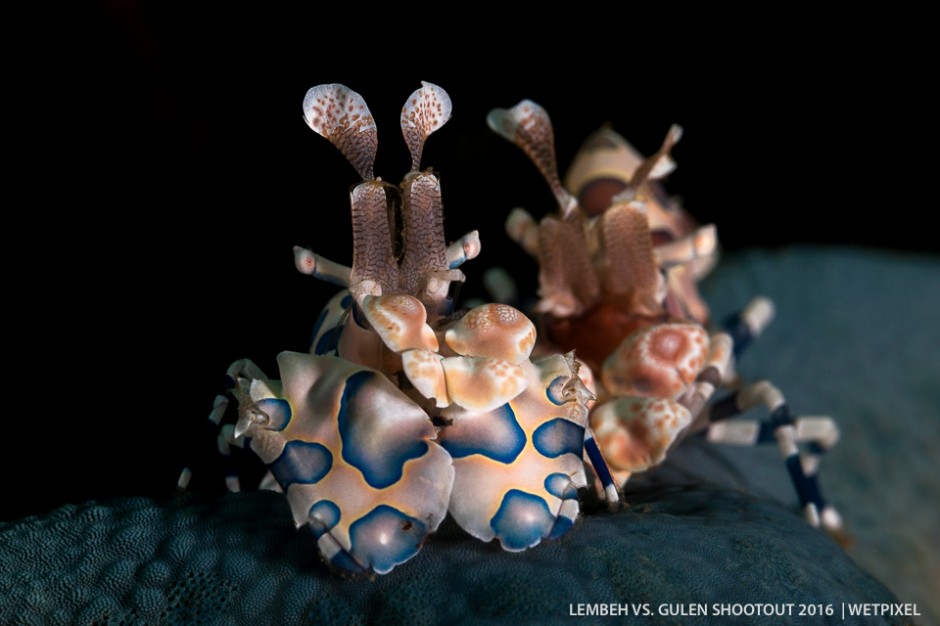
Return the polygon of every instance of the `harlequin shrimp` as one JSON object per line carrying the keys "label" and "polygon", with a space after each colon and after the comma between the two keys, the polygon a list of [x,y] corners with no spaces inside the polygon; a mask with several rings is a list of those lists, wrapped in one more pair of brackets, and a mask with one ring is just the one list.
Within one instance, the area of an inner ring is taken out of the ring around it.
{"label": "harlequin shrimp", "polygon": [[[450,118],[452,106],[448,93],[434,84],[422,83],[402,108],[401,128],[412,157],[411,170],[399,185],[391,185],[372,173],[377,146],[376,125],[361,95],[340,84],[326,84],[309,89],[303,104],[306,124],[337,147],[363,179],[350,190],[354,250],[349,268],[298,246],[294,251],[298,271],[344,287],[317,319],[311,354],[283,352],[278,357],[280,380],[272,380],[248,359],[235,362],[228,370],[238,408],[238,423],[222,430],[222,449],[241,444],[263,460],[278,488],[286,494],[297,527],[306,525],[315,535],[322,557],[337,569],[358,573],[384,573],[413,557],[449,512],[464,530],[483,541],[498,539],[504,550],[519,551],[564,534],[580,514],[576,490],[587,485],[582,457],[586,446],[598,465],[597,473],[608,475],[587,424],[590,393],[583,385],[573,356],[556,354],[535,362],[529,358],[536,341],[535,325],[518,310],[503,304],[489,304],[455,314],[448,287],[465,279],[459,267],[481,251],[477,232],[445,245],[440,180],[432,170],[419,171],[424,142]],[[220,425],[229,399],[219,395],[209,419]]]}
{"label": "harlequin shrimp", "polygon": [[[602,128],[585,142],[562,185],[557,170],[552,123],[542,106],[526,99],[513,108],[492,110],[487,120],[492,129],[525,151],[547,181],[559,208],[538,222],[523,209],[514,209],[506,222],[507,234],[539,262],[539,299],[536,309],[541,315],[541,350],[574,350],[583,364],[582,377],[598,372],[597,380],[589,379],[599,401],[592,406],[590,421],[607,462],[621,485],[633,474],[658,465],[680,438],[692,433],[703,433],[710,441],[749,445],[777,441],[807,521],[842,539],[842,522],[836,509],[822,498],[816,474],[821,454],[837,442],[838,428],[830,417],[792,417],[783,393],[768,381],[744,385],[725,398],[709,404],[717,387],[733,383],[735,357],[773,318],[773,304],[759,296],[731,320],[727,330],[707,333],[708,310],[695,285],[714,266],[717,256],[717,237],[714,225],[698,227],[686,211],[665,195],[658,181],[676,166],[669,153],[681,136],[681,127],[672,126],[658,152],[645,159],[614,131]],[[727,419],[763,404],[771,414],[764,422]]]}

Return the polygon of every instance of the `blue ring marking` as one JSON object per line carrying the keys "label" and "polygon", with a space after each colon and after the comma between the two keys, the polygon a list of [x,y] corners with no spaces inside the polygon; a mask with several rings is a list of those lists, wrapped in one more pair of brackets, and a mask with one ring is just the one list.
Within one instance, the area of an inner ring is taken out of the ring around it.
{"label": "blue ring marking", "polygon": [[414,556],[420,549],[429,532],[428,526],[423,522],[383,503],[350,525],[349,532],[351,549],[356,558],[369,565],[378,573],[384,573]]}
{"label": "blue ring marking", "polygon": [[725,329],[731,336],[733,343],[733,353],[736,359],[740,357],[744,350],[749,346],[753,339],[751,331],[741,316],[741,311],[727,318],[723,325]]}
{"label": "blue ring marking", "polygon": [[799,456],[798,454],[792,454],[785,459],[785,464],[792,481],[797,492],[801,507],[805,507],[809,503],[813,503],[820,512],[825,506],[825,502],[822,497],[817,480],[815,475],[808,476],[804,473]]}
{"label": "blue ring marking", "polygon": [[344,550],[341,550],[330,559],[330,564],[335,567],[343,570],[355,573],[362,573],[366,571],[349,553]]}
{"label": "blue ring marking", "polygon": [[505,494],[498,510],[490,521],[490,525],[505,549],[517,551],[527,548],[539,542],[541,538],[550,532],[556,521],[554,516],[550,513],[547,503],[540,497],[512,488]]}
{"label": "blue ring marking", "polygon": [[573,526],[575,522],[564,516],[559,516],[549,533],[546,539],[553,540],[562,536],[568,532]]}
{"label": "blue ring marking", "polygon": [[613,478],[594,437],[589,437],[584,443],[584,448],[587,453],[596,474],[605,488],[614,484]]}
{"label": "blue ring marking", "polygon": [[309,527],[315,538],[319,538],[328,532],[338,524],[341,518],[341,514],[340,510],[336,504],[329,500],[324,499],[317,502],[311,506],[308,514],[309,522]]}
{"label": "blue ring marking", "polygon": [[572,481],[569,475],[562,473],[552,473],[547,476],[544,482],[544,486],[547,492],[556,497],[563,500],[577,499],[577,490]]}
{"label": "blue ring marking", "polygon": [[351,294],[347,294],[341,299],[340,303],[340,307],[344,310],[349,307],[353,300]]}
{"label": "blue ring marking", "polygon": [[346,381],[337,418],[342,444],[342,457],[346,462],[360,470],[367,483],[374,488],[383,489],[397,483],[403,475],[404,465],[408,460],[422,457],[429,449],[427,442],[422,439],[410,440],[400,438],[386,442],[379,455],[373,454],[375,432],[373,428],[362,428],[362,423],[367,420],[378,426],[379,420],[373,415],[376,410],[374,405],[375,395],[368,387],[378,385],[382,375],[372,370],[363,370],[350,375]]}
{"label": "blue ring marking", "polygon": [[819,486],[817,474],[806,476],[808,496],[809,501],[815,504],[819,513],[826,507],[827,503],[823,497]]}
{"label": "blue ring marking", "polygon": [[714,422],[726,419],[741,412],[737,405],[738,392],[735,392],[713,403],[709,413],[709,421]]}
{"label": "blue ring marking", "polygon": [[268,424],[263,427],[267,430],[283,431],[291,421],[292,415],[292,410],[289,403],[286,399],[276,398],[265,398],[256,403],[257,408],[267,414],[270,419]]}
{"label": "blue ring marking", "polygon": [[759,424],[759,429],[756,443],[760,444],[771,443],[776,443],[775,430],[776,430],[775,426],[768,421],[761,421]]}
{"label": "blue ring marking", "polygon": [[807,451],[812,454],[818,455],[822,455],[827,454],[828,450],[817,442],[812,441],[807,444]]}
{"label": "blue ring marking", "polygon": [[333,465],[333,456],[327,448],[319,443],[294,440],[288,442],[279,457],[269,464],[269,468],[279,484],[285,492],[291,484],[315,484],[328,474]]}
{"label": "blue ring marking", "polygon": [[441,438],[440,445],[455,459],[467,457],[477,454],[505,464],[511,464],[524,449],[526,441],[526,433],[519,424],[511,407],[508,403],[488,413],[473,418],[488,422],[468,432],[457,430],[445,431],[445,436]]}
{"label": "blue ring marking", "polygon": [[539,426],[533,433],[533,445],[540,454],[549,458],[555,458],[567,453],[571,453],[580,456],[584,446],[584,428],[564,418],[556,418]]}
{"label": "blue ring marking", "polygon": [[774,428],[793,424],[792,418],[790,415],[787,404],[783,403],[770,414],[770,422]]}
{"label": "blue ring marking", "polygon": [[[562,390],[569,377],[560,375],[553,379],[546,389],[546,395],[549,401],[558,406],[565,404],[566,400],[560,394],[561,388]],[[557,389],[557,391],[555,387],[561,387]]]}

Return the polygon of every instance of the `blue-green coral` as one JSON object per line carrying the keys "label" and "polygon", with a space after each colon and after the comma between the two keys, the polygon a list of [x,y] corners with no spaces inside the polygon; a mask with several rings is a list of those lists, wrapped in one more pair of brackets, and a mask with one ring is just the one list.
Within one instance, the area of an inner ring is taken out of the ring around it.
{"label": "blue-green coral", "polygon": [[895,602],[886,588],[856,567],[836,544],[786,509],[738,492],[715,488],[675,488],[637,496],[634,511],[587,516],[575,532],[523,554],[512,554],[474,540],[447,523],[409,565],[370,581],[339,578],[320,563],[311,533],[295,531],[284,497],[273,493],[242,493],[220,497],[188,496],[177,501],[131,499],[64,507],[50,514],[5,525],[0,536],[0,624],[95,624],[470,623],[489,620],[550,623],[570,620],[571,603],[649,603],[655,614],[660,603],[737,601],[783,603]]}

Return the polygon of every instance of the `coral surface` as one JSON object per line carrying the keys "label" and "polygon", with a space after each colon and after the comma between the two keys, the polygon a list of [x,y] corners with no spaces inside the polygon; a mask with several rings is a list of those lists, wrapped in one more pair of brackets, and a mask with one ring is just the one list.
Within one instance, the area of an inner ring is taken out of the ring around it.
{"label": "coral surface", "polygon": [[0,622],[7,624],[128,624],[402,623],[413,624],[468,623],[490,619],[550,623],[570,620],[571,604],[620,602],[649,603],[655,612],[666,599],[672,603],[741,601],[775,603],[893,602],[891,592],[853,564],[837,545],[784,508],[742,493],[713,487],[655,489],[635,498],[632,511],[588,516],[571,535],[518,556],[472,539],[452,524],[446,523],[409,565],[372,580],[342,580],[320,563],[312,534],[295,532],[284,497],[267,491],[218,497],[190,497],[174,502],[133,499],[65,507],[49,515],[18,523],[4,531]]}

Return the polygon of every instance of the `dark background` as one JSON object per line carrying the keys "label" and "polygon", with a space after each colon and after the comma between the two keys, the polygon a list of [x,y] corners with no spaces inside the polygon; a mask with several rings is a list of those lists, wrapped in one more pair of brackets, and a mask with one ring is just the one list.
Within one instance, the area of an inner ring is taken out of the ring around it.
{"label": "dark background", "polygon": [[[531,97],[552,115],[562,171],[588,133],[608,121],[646,154],[656,149],[671,122],[681,123],[686,134],[674,153],[679,166],[666,185],[701,222],[717,224],[724,249],[822,244],[890,248],[900,253],[937,252],[934,231],[919,217],[931,212],[929,195],[912,205],[901,190],[925,184],[904,141],[921,133],[924,121],[908,104],[920,101],[919,86],[885,67],[882,50],[863,33],[848,36],[837,23],[802,22],[778,36],[756,21],[750,29],[679,33],[667,22],[599,15],[555,16],[551,29],[535,28],[524,14],[466,15],[468,36],[426,19],[434,7],[410,7],[396,24],[352,6],[302,14],[286,9],[111,1],[81,6],[66,16],[66,36],[56,41],[52,114],[35,127],[42,139],[22,162],[29,171],[48,171],[32,201],[16,203],[33,227],[7,234],[32,249],[25,271],[12,272],[14,329],[30,334],[27,351],[13,351],[14,380],[30,408],[7,417],[5,471],[12,485],[0,513],[7,520],[73,502],[123,495],[168,496],[186,459],[197,466],[214,451],[202,425],[230,361],[248,355],[273,376],[278,350],[306,350],[314,319],[334,289],[294,271],[291,246],[299,243],[341,263],[350,261],[348,190],[358,177],[337,151],[303,124],[300,103],[310,85],[342,81],[363,95],[379,125],[378,175],[397,182],[410,162],[397,125],[401,104],[423,79],[444,86],[454,101],[454,118],[427,143],[423,164],[441,172],[448,238],[479,228],[484,253],[463,268],[469,277],[464,293],[477,294],[484,267],[508,266],[523,285],[534,288],[536,266],[503,235],[502,223],[512,206],[524,206],[539,217],[553,208],[551,194],[523,153],[485,128],[486,111]],[[195,487],[219,486],[221,478],[207,469],[195,479]]]}

